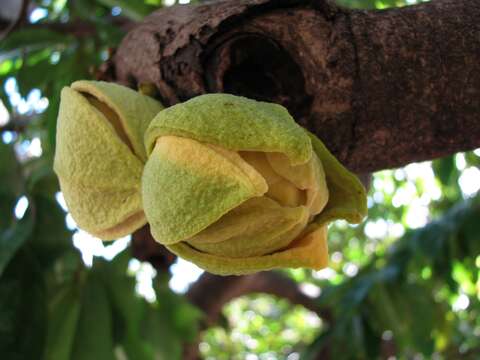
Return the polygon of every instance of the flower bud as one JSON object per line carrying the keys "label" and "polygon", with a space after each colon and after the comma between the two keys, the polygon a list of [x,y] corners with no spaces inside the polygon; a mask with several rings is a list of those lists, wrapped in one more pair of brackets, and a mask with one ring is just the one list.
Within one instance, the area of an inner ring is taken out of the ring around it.
{"label": "flower bud", "polygon": [[144,210],[154,238],[178,255],[213,273],[222,274],[241,274],[281,267],[305,267],[319,269],[327,265],[326,227],[329,221],[340,218],[353,222],[360,222],[366,212],[365,190],[356,177],[349,172],[332,156],[318,139],[299,127],[283,107],[227,94],[211,94],[201,96],[161,111],[150,124],[145,136],[146,147],[149,155],[142,177],[142,191]]}
{"label": "flower bud", "polygon": [[111,83],[90,81],[78,81],[62,90],[60,107],[57,125],[56,146],[54,169],[58,176],[63,194],[68,208],[79,227],[102,239],[114,239],[129,234],[146,223],[140,191],[141,176],[147,156],[143,141],[144,132],[155,115],[163,108],[161,104],[154,100],[125,87]]}

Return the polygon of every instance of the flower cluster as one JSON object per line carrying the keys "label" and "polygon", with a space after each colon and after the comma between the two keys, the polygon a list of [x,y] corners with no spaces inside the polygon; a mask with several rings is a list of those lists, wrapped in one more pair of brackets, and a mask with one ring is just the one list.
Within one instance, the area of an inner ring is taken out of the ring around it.
{"label": "flower cluster", "polygon": [[62,91],[57,133],[57,146],[54,166],[67,204],[79,227],[103,239],[112,239],[129,234],[149,222],[153,238],[174,253],[215,274],[242,274],[282,267],[304,267],[319,269],[327,265],[327,226],[330,221],[342,218],[354,223],[360,222],[367,212],[365,190],[359,181],[334,158],[317,138],[296,124],[285,108],[278,105],[226,94],[206,94],[165,109],[161,104],[146,96],[116,84],[80,80]]}

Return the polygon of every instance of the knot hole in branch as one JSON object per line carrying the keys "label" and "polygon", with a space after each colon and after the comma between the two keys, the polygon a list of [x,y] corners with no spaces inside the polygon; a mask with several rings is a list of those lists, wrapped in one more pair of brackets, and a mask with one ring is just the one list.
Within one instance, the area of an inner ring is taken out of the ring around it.
{"label": "knot hole in branch", "polygon": [[207,59],[207,82],[210,92],[223,92],[247,97],[262,101],[273,102],[285,106],[297,120],[309,114],[312,97],[306,94],[304,76],[300,67],[289,53],[275,41],[267,37],[255,34],[242,34],[229,39],[216,47]]}

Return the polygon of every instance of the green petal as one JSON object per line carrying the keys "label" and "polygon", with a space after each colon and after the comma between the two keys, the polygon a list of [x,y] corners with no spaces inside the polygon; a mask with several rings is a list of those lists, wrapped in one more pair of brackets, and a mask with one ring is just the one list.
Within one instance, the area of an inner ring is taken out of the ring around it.
{"label": "green petal", "polygon": [[309,217],[308,209],[302,206],[296,207],[283,207],[273,200],[264,197],[253,198],[240,205],[225,215],[219,220],[195,236],[185,241],[196,249],[210,254],[236,258],[240,258],[263,255],[279,250],[287,246],[293,239],[297,237],[304,228]]}
{"label": "green petal", "polygon": [[142,181],[143,202],[145,213],[150,224],[153,237],[162,244],[171,244],[191,237],[206,228],[228,212],[250,198],[263,195],[267,190],[267,185],[264,179],[254,168],[249,165],[236,153],[201,143],[195,140],[174,136],[163,136],[158,139],[144,170]]}
{"label": "green petal", "polygon": [[360,223],[367,214],[367,199],[365,189],[359,179],[342,165],[328,150],[316,136],[306,131],[311,138],[313,149],[321,161],[326,177],[329,194],[329,199],[327,205],[319,215],[315,217],[314,222],[320,226],[331,221],[339,219],[344,219],[351,223]]}
{"label": "green petal", "polygon": [[62,191],[68,207],[79,227],[103,239],[111,239],[126,235],[146,222],[142,209],[142,203],[140,195],[140,186],[143,164],[120,139],[112,125],[99,110],[92,106],[86,98],[73,89],[67,87],[62,90],[60,107],[57,126],[56,145],[54,168],[59,178]]}
{"label": "green petal", "polygon": [[199,251],[188,244],[184,242],[166,246],[167,248],[177,255],[194,263],[204,269],[212,273],[220,275],[240,275],[280,268],[296,268],[303,267],[318,270],[327,266],[328,262],[328,249],[326,240],[327,230],[326,225],[315,229],[303,236],[300,236],[295,240],[285,249],[274,253],[261,256],[256,256],[237,258],[209,254]]}
{"label": "green petal", "polygon": [[226,94],[205,94],[166,109],[158,114],[148,128],[145,139],[148,154],[152,151],[156,139],[163,135],[176,135],[223,147],[235,151],[247,151],[280,152],[286,154],[293,165],[304,163],[311,158],[312,150],[309,138],[302,129],[298,126],[285,108],[275,104],[260,102],[242,97]]}
{"label": "green petal", "polygon": [[135,154],[145,163],[147,156],[143,140],[145,132],[153,118],[163,109],[162,104],[151,98],[129,88],[113,83],[81,80],[73,83],[71,88],[81,93],[90,95],[104,103],[114,111],[119,117],[122,126],[129,139]]}

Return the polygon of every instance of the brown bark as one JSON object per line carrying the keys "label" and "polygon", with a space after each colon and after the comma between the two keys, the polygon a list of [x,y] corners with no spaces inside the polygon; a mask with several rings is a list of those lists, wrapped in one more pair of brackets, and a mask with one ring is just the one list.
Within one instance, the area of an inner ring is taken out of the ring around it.
{"label": "brown bark", "polygon": [[28,0],[22,0],[20,1],[16,0],[4,2],[5,9],[9,12],[8,14],[10,18],[6,19],[0,18],[0,40],[7,38],[8,34],[15,30],[21,23],[24,19],[26,17],[30,1]]}
{"label": "brown bark", "polygon": [[480,108],[480,2],[468,0],[436,0],[426,4],[384,11],[362,11],[341,9],[325,1],[289,0],[224,0],[193,6],[178,6],[158,11],[148,17],[125,37],[114,59],[115,81],[134,87],[142,83],[152,83],[157,87],[160,98],[167,106],[206,92],[226,92],[284,104],[299,123],[316,133],[339,159],[351,169],[359,173],[400,166],[411,162],[429,159],[480,146],[480,124],[476,118]]}
{"label": "brown bark", "polygon": [[165,247],[154,240],[151,234],[149,225],[147,224],[132,234],[131,252],[133,257],[141,261],[145,261],[149,263],[158,271],[167,271],[176,260],[176,256]]}
{"label": "brown bark", "polygon": [[291,303],[297,305],[301,305],[317,314],[327,321],[331,321],[331,314],[327,311],[321,311],[313,299],[307,296],[299,289],[298,284],[293,280],[277,272],[261,272],[252,275],[240,276],[219,276],[207,273],[203,274],[199,280],[192,285],[186,295],[187,299],[193,304],[202,310],[206,315],[206,323],[211,325],[217,322],[220,316],[224,305],[234,299],[247,294],[260,293],[274,295],[286,299]]}

